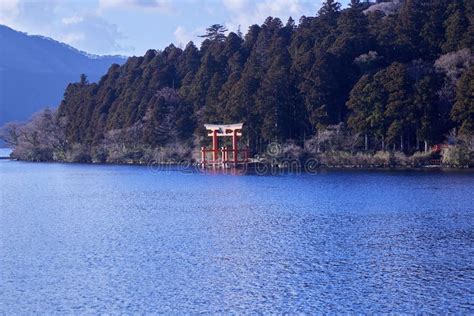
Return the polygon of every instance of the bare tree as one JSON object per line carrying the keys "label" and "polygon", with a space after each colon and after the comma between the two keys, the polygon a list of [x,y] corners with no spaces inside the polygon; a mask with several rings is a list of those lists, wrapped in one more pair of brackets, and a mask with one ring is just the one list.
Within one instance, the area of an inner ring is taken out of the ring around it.
{"label": "bare tree", "polygon": [[435,69],[439,72],[443,73],[447,79],[445,83],[439,93],[440,97],[450,103],[454,101],[457,82],[461,76],[474,62],[474,56],[468,48],[466,48],[455,52],[451,52],[443,55],[438,58],[434,63]]}
{"label": "bare tree", "polygon": [[65,129],[65,120],[57,118],[56,112],[47,108],[37,113],[26,123],[8,123],[0,130],[0,138],[13,148],[13,156],[20,159],[40,161],[51,160],[63,160],[67,149],[67,142],[64,131]]}
{"label": "bare tree", "polygon": [[20,137],[21,131],[22,123],[14,122],[9,122],[0,128],[0,140],[3,140],[9,147],[13,147],[17,145]]}

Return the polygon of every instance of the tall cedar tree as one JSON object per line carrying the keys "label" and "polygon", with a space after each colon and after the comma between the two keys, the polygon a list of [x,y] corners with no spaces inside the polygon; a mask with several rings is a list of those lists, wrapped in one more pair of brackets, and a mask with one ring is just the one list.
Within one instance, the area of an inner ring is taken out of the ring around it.
{"label": "tall cedar tree", "polygon": [[[438,92],[446,87],[447,75],[432,71],[413,76],[410,69],[414,63],[425,64],[429,69],[444,54],[465,48],[474,49],[473,2],[466,0],[405,1],[398,12],[387,15],[381,11],[367,12],[368,3],[352,0],[348,8],[342,9],[338,1],[326,0],[314,17],[301,17],[297,26],[292,18],[284,25],[278,18],[268,17],[262,25],[251,25],[244,36],[230,32],[220,24],[211,25],[203,36],[204,40],[199,49],[190,41],[183,50],[172,45],[161,51],[149,50],[143,57],[130,57],[123,66],[113,65],[98,83],[88,83],[85,77],[68,86],[58,110],[59,118],[64,121],[67,144],[82,144],[86,149],[99,146],[110,131],[138,130],[144,146],[169,146],[177,140],[198,145],[207,141],[202,124],[245,122],[244,140],[254,152],[264,151],[266,144],[274,140],[283,141],[296,140],[301,144],[306,139],[333,124],[346,123],[351,133],[360,135],[364,149],[374,150],[394,148],[412,151],[442,141],[452,127],[465,134],[473,134],[472,66],[461,75],[451,100],[438,100]],[[160,98],[163,94],[173,96],[170,100]]]}

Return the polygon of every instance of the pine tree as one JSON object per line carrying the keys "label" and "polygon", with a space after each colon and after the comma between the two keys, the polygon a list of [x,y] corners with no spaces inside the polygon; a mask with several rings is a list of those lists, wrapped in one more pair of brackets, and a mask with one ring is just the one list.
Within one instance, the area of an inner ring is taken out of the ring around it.
{"label": "pine tree", "polygon": [[407,61],[424,55],[423,49],[426,45],[424,44],[420,35],[420,30],[422,30],[423,22],[425,19],[425,5],[421,1],[415,0],[405,0],[399,13],[397,27],[396,26],[397,35],[397,39],[396,41],[399,46],[398,50],[400,54],[403,54],[399,60]]}
{"label": "pine tree", "polygon": [[451,114],[452,119],[460,124],[459,133],[469,135],[474,135],[474,66],[471,66],[462,76],[458,82],[457,86],[456,101],[453,107]]}
{"label": "pine tree", "polygon": [[386,131],[384,112],[385,111],[384,107],[386,102],[383,89],[379,83],[372,77],[368,75],[364,75],[359,80],[351,91],[347,106],[351,111],[348,120],[349,127],[353,130],[364,135],[364,146],[365,150],[368,150],[370,146],[370,137],[374,137],[376,140],[380,140],[382,144],[381,148],[384,149],[385,129]]}
{"label": "pine tree", "polygon": [[80,77],[80,82],[78,82],[82,85],[88,84],[87,76],[85,74],[81,74]]}
{"label": "pine tree", "polygon": [[337,38],[330,48],[329,50],[336,55],[341,57],[342,61],[349,66],[353,62],[354,58],[373,49],[373,39],[368,30],[368,20],[366,15],[360,10],[359,6],[354,6],[342,12],[338,18],[336,31],[337,33]]}
{"label": "pine tree", "polygon": [[433,0],[425,5],[426,11],[426,18],[423,24],[420,34],[423,39],[423,43],[427,46],[424,49],[424,58],[429,57],[430,59],[434,59],[440,54],[442,45],[444,40],[444,32],[443,19],[447,6],[446,1],[442,0]]}
{"label": "pine tree", "polygon": [[341,8],[341,4],[337,1],[333,0],[326,0],[322,5],[318,12],[318,16],[331,24],[335,24]]}
{"label": "pine tree", "polygon": [[206,34],[198,36],[200,37],[208,39],[212,41],[224,41],[226,37],[225,34],[228,30],[226,27],[220,24],[214,24],[207,28],[206,29]]}
{"label": "pine tree", "polygon": [[390,124],[387,131],[388,141],[395,145],[399,139],[400,149],[402,151],[407,150],[406,140],[414,130],[415,113],[413,107],[413,94],[411,90],[411,83],[408,76],[407,70],[405,65],[398,63],[394,63],[384,70],[382,78],[383,78],[383,86],[387,93],[387,103],[385,113],[387,119]]}
{"label": "pine tree", "polygon": [[443,51],[446,52],[455,51],[460,49],[463,42],[463,38],[467,31],[468,27],[468,21],[465,15],[465,8],[462,0],[451,0],[448,9],[448,16],[444,23],[445,29],[445,42],[443,45]]}
{"label": "pine tree", "polygon": [[[441,79],[447,81],[430,70],[414,74],[414,63],[420,63],[430,68],[442,53],[472,46],[473,2],[465,0],[404,1],[400,11],[387,15],[380,12],[362,12],[369,4],[351,0],[350,7],[341,10],[339,2],[327,0],[315,17],[301,17],[297,26],[291,17],[284,26],[279,18],[268,17],[262,25],[252,25],[245,35],[230,33],[220,24],[209,27],[200,48],[190,42],[183,51],[172,44],[162,51],[150,50],[142,57],[131,57],[123,66],[113,65],[98,83],[88,83],[86,78],[68,86],[57,115],[68,123],[64,127],[68,143],[80,143],[87,147],[98,147],[112,134],[130,136],[130,130],[140,134],[142,147],[167,146],[175,139],[191,144],[203,132],[202,123],[246,123],[244,136],[254,151],[263,151],[266,143],[275,139],[280,141],[299,140],[314,135],[319,128],[347,123],[352,133],[366,136],[366,149],[385,149],[386,142],[408,152],[423,143],[439,142],[454,126],[463,134],[472,133],[472,69],[462,75],[455,94],[453,85],[442,85]],[[160,100],[156,93],[171,90],[178,101]],[[465,65],[468,57],[465,49],[459,54],[442,56],[448,64],[462,54]],[[463,68],[454,65],[447,72],[449,77],[458,78]],[[438,99],[439,90],[454,97]]]}
{"label": "pine tree", "polygon": [[416,140],[416,147],[419,148],[419,142],[423,140],[425,153],[428,150],[428,145],[432,142],[438,140],[440,129],[440,124],[439,111],[437,107],[439,100],[437,92],[439,85],[435,77],[431,75],[427,75],[415,84],[414,103],[417,113],[416,117],[417,121]]}

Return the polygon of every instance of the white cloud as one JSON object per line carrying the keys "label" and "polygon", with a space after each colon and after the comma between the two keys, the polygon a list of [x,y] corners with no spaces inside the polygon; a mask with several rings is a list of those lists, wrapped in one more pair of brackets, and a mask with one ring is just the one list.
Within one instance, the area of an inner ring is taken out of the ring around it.
{"label": "white cloud", "polygon": [[224,6],[229,12],[231,17],[230,21],[226,24],[229,30],[236,31],[239,25],[244,33],[248,27],[254,24],[262,24],[268,16],[279,17],[284,24],[291,15],[297,21],[301,15],[308,14],[308,11],[316,13],[317,9],[320,5],[321,1],[287,0],[263,0],[259,1],[245,0],[222,0]]}
{"label": "white cloud", "polygon": [[223,2],[224,6],[228,8],[230,11],[234,11],[234,12],[243,10],[247,9],[252,2],[248,0],[223,0]]}
{"label": "white cloud", "polygon": [[120,44],[120,40],[125,38],[116,25],[108,22],[99,16],[93,15],[86,15],[82,16],[77,16],[67,22],[59,32],[58,39],[73,46],[90,52],[98,53],[113,53],[125,50],[127,49]]}
{"label": "white cloud", "polygon": [[77,32],[79,33],[71,32],[73,33],[69,33],[61,34],[59,38],[56,39],[60,41],[66,43],[72,46],[76,46],[86,39],[84,33]]}
{"label": "white cloud", "polygon": [[62,18],[61,20],[63,24],[68,25],[72,24],[76,24],[83,21],[84,19],[84,18],[80,16],[74,15],[74,16]]}
{"label": "white cloud", "polygon": [[174,34],[176,41],[177,44],[180,45],[184,45],[193,39],[193,35],[187,32],[183,26],[178,26],[174,32],[173,34]]}
{"label": "white cloud", "polygon": [[97,4],[68,2],[58,0],[40,1],[18,0],[0,0],[0,23],[4,24],[17,30],[34,35],[39,34],[61,41],[81,50],[91,53],[100,54],[106,54],[123,53],[131,49],[120,44],[125,37],[115,24],[111,23],[97,13]]}
{"label": "white cloud", "polygon": [[[290,15],[297,21],[301,15],[314,15],[323,0],[86,0],[82,1],[76,0],[0,0],[0,23],[30,34],[39,34],[63,41],[79,49],[95,54],[129,54],[133,48],[124,46],[126,40],[139,47],[132,53],[139,54],[151,47],[164,47],[174,38],[176,44],[184,46],[191,40],[198,46],[203,39],[197,36],[205,33],[205,26],[215,23],[223,23],[231,31],[236,31],[240,24],[242,33],[246,33],[248,27],[253,24],[262,24],[267,16],[280,17],[284,24]],[[130,37],[126,38],[123,30],[127,31]],[[154,31],[148,33],[142,29]]]}
{"label": "white cloud", "polygon": [[18,17],[20,13],[20,1],[18,0],[0,0],[0,24],[10,25],[15,22],[15,21]]}
{"label": "white cloud", "polygon": [[175,30],[173,33],[175,38],[175,44],[179,47],[185,47],[188,42],[193,41],[195,45],[199,45],[202,41],[202,38],[198,37],[199,34],[203,34],[204,30],[204,28],[200,28],[196,29],[191,32],[188,32],[183,26],[179,25]]}
{"label": "white cloud", "polygon": [[136,8],[155,9],[161,11],[171,11],[173,7],[171,0],[99,0],[99,9],[102,10],[112,8]]}

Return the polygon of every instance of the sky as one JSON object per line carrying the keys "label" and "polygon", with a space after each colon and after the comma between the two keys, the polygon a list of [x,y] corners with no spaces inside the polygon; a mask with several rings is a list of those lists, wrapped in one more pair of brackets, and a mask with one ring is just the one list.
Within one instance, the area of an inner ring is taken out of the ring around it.
{"label": "sky", "polygon": [[[202,40],[197,36],[203,34],[207,26],[218,23],[225,25],[229,31],[237,31],[239,25],[244,35],[250,25],[263,23],[267,16],[279,17],[285,23],[290,15],[298,22],[300,15],[314,16],[324,0],[152,0],[0,0],[0,24],[6,25],[14,29],[33,35],[43,35],[68,44],[78,49],[94,54],[118,54],[126,56],[141,56],[149,49],[162,49],[172,43],[183,48],[191,39],[198,46]],[[350,0],[341,0],[341,4],[345,7]]]}

